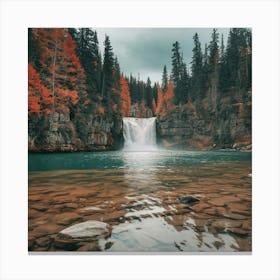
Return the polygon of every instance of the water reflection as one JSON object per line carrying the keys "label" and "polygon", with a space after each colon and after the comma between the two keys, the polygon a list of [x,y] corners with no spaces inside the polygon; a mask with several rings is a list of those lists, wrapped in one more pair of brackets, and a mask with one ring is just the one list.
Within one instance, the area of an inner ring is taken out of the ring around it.
{"label": "water reflection", "polygon": [[[32,250],[58,250],[53,241],[57,233],[64,228],[83,221],[94,220],[106,222],[112,226],[112,236],[108,239],[101,239],[99,243],[101,250],[123,252],[161,251],[170,252],[187,251],[191,252],[198,251],[251,251],[251,176],[251,163],[246,161],[236,162],[211,163],[199,165],[190,165],[178,164],[176,161],[186,157],[187,153],[182,154],[169,152],[121,152],[113,153],[111,159],[115,156],[119,162],[119,168],[30,172],[29,177],[29,236],[31,240],[36,235],[42,232],[44,238],[49,240],[46,246],[35,244]],[[183,195],[192,195],[197,197],[201,200],[195,205],[188,205],[181,203],[177,198]],[[44,244],[39,239],[38,244]],[[99,154],[97,158],[103,155]]]}
{"label": "water reflection", "polygon": [[124,176],[127,180],[130,187],[135,188],[145,188],[150,187],[151,190],[153,187],[162,185],[157,175],[159,166],[159,162],[161,162],[160,157],[161,154],[156,152],[123,152],[124,169],[123,167]]}
{"label": "water reflection", "polygon": [[[112,236],[107,240],[102,239],[98,242],[102,250],[117,252],[143,252],[147,251],[154,252],[162,251],[169,252],[173,251],[204,252],[218,251],[229,252],[242,250],[235,237],[229,234],[221,228],[217,230],[211,226],[213,217],[208,215],[207,209],[211,209],[212,205],[201,203],[197,209],[191,206],[178,203],[177,197],[182,194],[196,194],[203,193],[205,198],[208,186],[200,185],[197,180],[204,177],[204,171],[210,178],[209,183],[213,180],[219,180],[222,173],[217,172],[215,164],[212,168],[206,167],[202,167],[198,169],[181,167],[173,168],[169,168],[165,161],[166,154],[162,153],[140,152],[125,152],[123,155],[124,168],[122,170],[127,186],[130,190],[128,195],[123,222],[113,226]],[[208,199],[212,196],[223,197],[216,189],[214,195],[211,190]],[[189,182],[197,182],[198,189],[192,187],[188,188]],[[212,209],[215,218],[216,209]],[[229,227],[235,227],[234,221]],[[111,244],[109,248],[106,244]]]}
{"label": "water reflection", "polygon": [[231,236],[227,234],[217,234],[215,237],[212,233],[206,232],[197,232],[194,227],[185,227],[184,230],[178,231],[176,229],[173,225],[167,222],[165,218],[159,217],[161,218],[148,218],[140,220],[136,220],[131,223],[127,222],[114,227],[111,237],[107,240],[100,240],[99,244],[100,244],[102,250],[105,250],[105,244],[109,242],[113,245],[106,251],[115,252],[157,252],[161,251],[166,252],[182,251],[191,252],[209,252],[218,251],[227,252],[238,251],[239,247],[235,239]]}

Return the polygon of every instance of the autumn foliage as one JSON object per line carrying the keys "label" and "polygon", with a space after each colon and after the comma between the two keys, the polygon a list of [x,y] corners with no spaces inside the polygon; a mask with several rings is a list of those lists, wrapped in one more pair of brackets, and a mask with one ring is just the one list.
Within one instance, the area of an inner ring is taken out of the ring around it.
{"label": "autumn foliage", "polygon": [[49,111],[51,107],[52,103],[52,96],[51,92],[47,89],[47,87],[42,84],[40,77],[38,73],[34,68],[32,65],[28,65],[28,78],[29,76],[28,83],[28,112],[31,113],[38,113],[42,111]]}
{"label": "autumn foliage", "polygon": [[131,100],[130,95],[128,83],[124,77],[122,75],[120,78],[121,93],[122,107],[121,113],[122,117],[125,117],[130,115]]}
{"label": "autumn foliage", "polygon": [[162,89],[161,87],[158,87],[158,93],[157,91],[158,97],[158,98],[156,110],[156,111],[157,116],[160,112],[162,107],[163,98],[163,94]]}
{"label": "autumn foliage", "polygon": [[75,52],[76,45],[67,29],[59,28],[38,28],[36,29],[32,29],[33,36],[37,46],[40,51],[38,60],[39,60],[42,67],[36,71],[32,63],[29,63],[29,113],[38,113],[41,111],[48,113],[51,111],[64,112],[69,112],[69,107],[77,104],[80,98],[86,96],[85,87],[85,76],[84,71]]}
{"label": "autumn foliage", "polygon": [[158,102],[156,112],[158,114],[164,115],[174,107],[174,89],[173,84],[171,80],[169,80],[166,92],[164,94],[159,86],[158,91]]}
{"label": "autumn foliage", "polygon": [[[97,73],[89,72],[86,67],[90,62],[83,57],[83,62],[81,56],[81,43],[78,37],[67,28],[33,28],[29,30],[29,36],[33,49],[29,50],[28,81],[28,111],[30,115],[32,113],[49,115],[51,112],[66,113],[72,112],[81,118],[81,114],[87,114],[86,111],[96,116],[108,115],[112,114],[116,116],[130,116],[132,103],[131,96],[131,90],[128,79],[120,74],[119,66],[113,55],[111,47],[107,46],[109,53],[107,59],[111,65],[107,65],[103,60],[103,69],[101,65],[97,66],[104,71],[107,69],[106,79],[101,81],[102,73],[98,82],[102,84],[101,88],[97,85],[89,87],[89,83],[95,81],[93,76]],[[151,105],[149,105],[154,114],[158,112],[162,102],[160,97],[160,105],[158,105],[155,98],[151,96]],[[148,110],[147,103],[139,99],[143,114]],[[144,91],[146,85],[140,80],[140,92]],[[101,60],[92,61],[92,63],[102,63]],[[112,74],[111,80],[107,77]],[[84,29],[82,34],[87,34]]]}

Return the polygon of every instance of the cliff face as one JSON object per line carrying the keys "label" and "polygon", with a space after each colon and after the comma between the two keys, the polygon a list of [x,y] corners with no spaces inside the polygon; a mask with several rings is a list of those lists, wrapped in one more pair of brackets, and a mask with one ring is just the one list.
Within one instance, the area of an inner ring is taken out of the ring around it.
{"label": "cliff face", "polygon": [[[189,102],[184,105],[175,107],[164,115],[158,115],[158,124],[157,128],[159,142],[166,147],[207,150],[225,148],[230,148],[243,150],[249,150],[252,148],[251,129],[251,102],[249,97],[246,101],[233,102],[230,98],[223,98],[219,104],[211,104],[211,100],[206,98],[202,105]],[[247,97],[251,96],[251,92],[247,92]]]}
{"label": "cliff face", "polygon": [[110,150],[120,148],[122,145],[122,132],[121,128],[122,124],[121,118],[116,119],[108,118],[105,116],[94,116],[90,114],[86,116],[83,123],[78,119],[70,120],[70,113],[63,113],[53,112],[49,115],[39,117],[35,115],[29,123],[29,128],[28,145],[29,151],[67,152],[78,151]]}
{"label": "cliff face", "polygon": [[[169,148],[173,147],[177,148],[207,150],[223,148],[243,149],[250,150],[252,146],[251,131],[251,101],[231,103],[229,99],[225,98],[221,104],[218,112],[213,111],[207,106],[207,102],[204,103],[205,108],[198,109],[196,104],[190,103],[180,106],[174,107],[165,113],[157,115],[157,132],[158,142],[162,145]],[[83,116],[77,116],[71,119],[70,113],[64,113],[53,112],[48,115],[44,115],[40,116],[36,115],[30,116],[29,129],[28,146],[30,151],[47,151],[51,152],[56,151],[86,151],[109,150],[122,148],[123,143],[122,126],[122,118],[110,117],[103,115],[99,116],[90,114]],[[131,117],[152,117],[153,113],[150,109],[143,110],[139,104],[136,104],[131,107]]]}

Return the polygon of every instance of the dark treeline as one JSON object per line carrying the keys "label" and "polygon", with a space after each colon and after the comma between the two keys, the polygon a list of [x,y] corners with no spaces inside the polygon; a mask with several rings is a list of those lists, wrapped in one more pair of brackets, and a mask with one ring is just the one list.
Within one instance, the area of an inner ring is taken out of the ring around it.
{"label": "dark treeline", "polygon": [[[188,102],[194,102],[199,103],[209,94],[215,93],[217,99],[228,96],[234,99],[236,95],[231,93],[238,91],[241,97],[241,101],[246,102],[249,98],[247,92],[251,89],[252,61],[251,55],[252,49],[252,35],[250,29],[242,28],[231,28],[227,40],[227,45],[225,47],[223,34],[220,39],[220,34],[214,28],[211,37],[211,41],[202,48],[198,34],[194,33],[193,40],[192,59],[190,63],[184,62],[182,50],[177,40],[172,46],[172,68],[169,76],[165,64],[163,68],[162,79],[161,85],[156,83],[152,86],[149,78],[146,82],[132,76],[126,78],[128,82],[132,104],[143,101],[145,105],[152,109],[153,101],[158,105],[158,90],[160,85],[163,95],[167,90],[168,82],[171,81],[174,87],[174,97],[172,101],[175,105],[184,104]],[[217,106],[219,105],[217,100]]]}
{"label": "dark treeline", "polygon": [[113,110],[116,112],[121,111],[120,80],[120,68],[117,57],[114,55],[109,36],[105,35],[103,61],[101,57],[98,39],[97,32],[89,28],[83,28],[75,29],[71,28],[69,31],[77,45],[76,52],[85,71],[87,88],[88,90],[89,96],[93,101],[97,102],[101,99],[107,114],[111,114]]}
{"label": "dark treeline", "polygon": [[148,76],[147,82],[145,82],[130,75],[129,79],[126,76],[129,86],[131,101],[131,103],[134,104],[140,102],[144,102],[145,105],[151,109],[152,109],[152,105],[153,99],[157,101],[158,90],[158,86],[160,86],[156,83],[153,84],[155,85],[151,85],[151,82],[149,77]]}
{"label": "dark treeline", "polygon": [[[186,64],[183,60],[183,55],[181,51],[179,43],[175,42],[172,49],[172,65],[171,78],[174,84],[175,104],[182,104],[191,101],[198,101],[203,99],[209,90],[219,91],[223,95],[228,94],[232,89],[240,91],[248,91],[251,87],[251,74],[252,70],[251,65],[251,30],[243,28],[234,28],[230,30],[226,49],[224,45],[223,35],[220,42],[217,29],[213,29],[211,40],[207,46],[206,44],[203,52],[198,34],[196,32],[193,37],[194,45],[192,52],[192,60],[190,64],[191,72],[188,72]],[[166,82],[166,69],[164,67],[162,83],[162,88],[165,88]]]}

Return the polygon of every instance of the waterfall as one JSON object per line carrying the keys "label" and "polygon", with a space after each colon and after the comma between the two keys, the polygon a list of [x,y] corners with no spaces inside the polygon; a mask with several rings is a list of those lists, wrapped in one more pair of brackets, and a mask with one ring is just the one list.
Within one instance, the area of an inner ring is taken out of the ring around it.
{"label": "waterfall", "polygon": [[124,145],[124,149],[127,150],[139,151],[156,150],[156,117],[148,118],[137,118],[127,117],[123,119],[123,134],[125,142]]}

